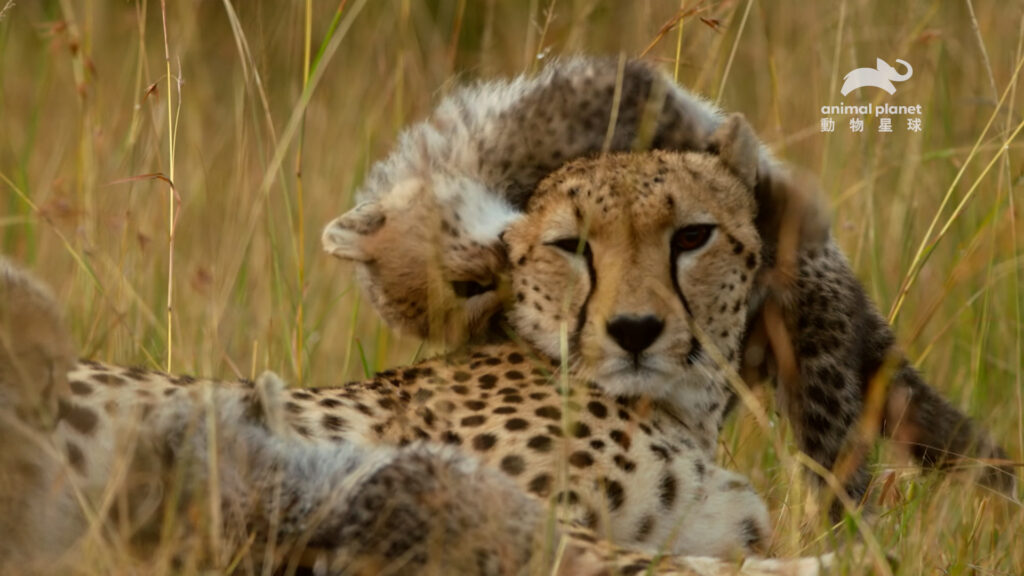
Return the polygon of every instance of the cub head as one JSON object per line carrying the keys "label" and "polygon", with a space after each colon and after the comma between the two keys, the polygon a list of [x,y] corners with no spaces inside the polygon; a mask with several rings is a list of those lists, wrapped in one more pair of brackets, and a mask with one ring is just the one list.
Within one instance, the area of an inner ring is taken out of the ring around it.
{"label": "cub head", "polygon": [[513,299],[508,316],[517,333],[551,357],[568,357],[575,372],[596,382],[612,395],[645,395],[657,398],[674,397],[708,385],[710,373],[720,371],[707,347],[712,346],[730,363],[737,366],[749,303],[763,248],[755,221],[759,213],[755,193],[759,144],[741,117],[731,117],[714,136],[711,153],[648,152],[640,154],[616,154],[575,161],[544,180],[531,198],[525,216],[511,225],[503,235],[508,251]]}
{"label": "cub head", "polygon": [[505,252],[498,237],[508,224],[519,214],[501,198],[470,179],[434,175],[401,181],[380,199],[361,203],[326,226],[322,239],[325,250],[338,258],[354,262],[360,283],[376,308],[390,325],[455,347],[474,335],[484,333],[489,320],[502,310],[502,299],[498,293],[498,278],[507,267]]}

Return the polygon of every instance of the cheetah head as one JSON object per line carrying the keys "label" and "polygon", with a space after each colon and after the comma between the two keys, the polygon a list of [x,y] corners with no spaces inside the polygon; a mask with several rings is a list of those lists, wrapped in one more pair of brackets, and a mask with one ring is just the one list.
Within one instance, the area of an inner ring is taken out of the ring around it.
{"label": "cheetah head", "polygon": [[390,325],[451,346],[459,346],[472,336],[485,333],[490,320],[501,311],[503,301],[498,292],[498,279],[507,267],[506,255],[499,238],[502,230],[520,214],[499,197],[470,179],[434,175],[401,181],[381,200],[363,202],[328,224],[322,238],[325,250],[338,258],[354,262],[358,279],[375,307]]}
{"label": "cheetah head", "polygon": [[762,241],[755,223],[758,213],[755,190],[758,161],[758,143],[746,122],[736,115],[725,122],[712,139],[712,152],[616,154],[572,162],[543,181],[531,198],[525,215],[502,234],[508,251],[513,299],[508,316],[517,333],[549,356],[568,357],[574,370],[614,395],[643,395],[655,398],[675,398],[706,387],[710,381],[724,382],[708,375],[717,372],[722,358],[736,366],[745,329],[748,304],[761,258]]}

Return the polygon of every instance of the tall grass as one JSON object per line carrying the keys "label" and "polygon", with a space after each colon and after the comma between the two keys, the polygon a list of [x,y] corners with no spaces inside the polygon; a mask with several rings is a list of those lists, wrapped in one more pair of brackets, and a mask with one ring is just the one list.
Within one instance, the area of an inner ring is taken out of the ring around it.
{"label": "tall grass", "polygon": [[[832,202],[835,234],[876,303],[894,318],[901,346],[935,386],[992,430],[1017,461],[1024,461],[1024,394],[1021,196],[1024,180],[1018,69],[1024,60],[1024,6],[1019,2],[760,1],[680,2],[674,0],[501,2],[490,0],[263,2],[74,2],[58,1],[5,3],[0,25],[0,251],[21,261],[58,290],[85,356],[215,376],[247,376],[268,368],[308,385],[336,384],[425,353],[417,340],[389,332],[354,288],[351,270],[319,252],[320,226],[352,205],[352,194],[371,163],[386,154],[400,128],[424,115],[458,82],[529,71],[558,54],[584,51],[647,57],[674,71],[681,83],[746,116],[782,158],[815,171]],[[952,480],[914,478],[895,450],[883,450],[879,466],[895,471],[879,516],[869,527],[882,548],[901,558],[899,573],[1008,574],[1024,571],[1024,517],[1019,506]],[[795,533],[799,476],[787,467],[759,426],[742,413],[723,435],[723,459],[751,476],[777,513],[781,553],[805,551]],[[841,117],[833,134],[820,133],[821,105],[840,103],[923,104],[923,133],[910,133],[896,116],[893,134],[878,134],[870,118],[863,133],[851,133]],[[892,97],[866,90],[840,97],[841,76],[855,67],[873,66],[876,57],[911,61],[915,74]]]}

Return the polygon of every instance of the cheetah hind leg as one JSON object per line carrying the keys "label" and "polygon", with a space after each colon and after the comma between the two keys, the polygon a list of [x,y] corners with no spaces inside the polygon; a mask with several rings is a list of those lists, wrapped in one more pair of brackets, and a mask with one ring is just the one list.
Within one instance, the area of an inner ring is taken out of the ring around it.
{"label": "cheetah hind leg", "polygon": [[[186,510],[209,509],[206,489],[215,473],[225,550],[239,550],[250,538],[259,548],[253,558],[270,558],[276,569],[292,564],[316,568],[315,572],[333,574],[418,574],[434,570],[445,573],[515,574],[533,563],[544,562],[544,544],[552,542],[557,532],[545,530],[543,507],[502,474],[447,446],[419,443],[405,447],[367,446],[346,442],[313,442],[295,435],[279,424],[286,384],[272,372],[263,373],[252,389],[214,389],[212,401],[186,398],[151,415],[145,451],[161,455],[159,463],[169,463],[163,474],[186,471],[180,485],[188,487],[176,504]],[[206,428],[208,405],[216,412],[216,434]],[[216,438],[216,463],[210,459],[210,438]],[[214,562],[221,566],[227,559],[219,556]],[[196,531],[209,522],[200,519]]]}

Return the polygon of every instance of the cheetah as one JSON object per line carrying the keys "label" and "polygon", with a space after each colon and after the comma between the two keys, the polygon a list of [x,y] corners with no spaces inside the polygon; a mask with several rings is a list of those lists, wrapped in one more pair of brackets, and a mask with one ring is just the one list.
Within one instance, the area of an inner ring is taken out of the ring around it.
{"label": "cheetah", "polygon": [[[679,86],[649,63],[577,56],[551,64],[537,76],[482,83],[459,90],[442,101],[431,117],[403,132],[392,155],[375,165],[357,195],[357,206],[327,225],[322,236],[326,252],[355,263],[359,281],[382,317],[394,327],[448,343],[499,341],[507,337],[508,321],[520,328],[531,326],[515,319],[531,306],[552,307],[544,302],[506,305],[505,280],[515,263],[501,237],[525,209],[539,181],[570,160],[623,150],[683,150],[718,153],[721,142],[716,136],[730,121],[723,113]],[[1006,462],[1006,453],[969,419],[931,388],[898,350],[892,330],[865,293],[833,238],[814,182],[774,158],[764,145],[752,137],[748,179],[756,201],[754,224],[762,245],[743,274],[753,282],[742,309],[721,305],[715,325],[736,321],[745,325],[743,347],[733,350],[747,379],[775,383],[780,406],[794,427],[799,448],[826,469],[838,471],[853,502],[863,497],[869,482],[863,446],[850,441],[851,432],[862,417],[872,377],[887,371],[888,383],[877,431],[906,443],[914,457],[928,468],[949,468],[962,457]],[[693,400],[688,409],[711,431],[736,399],[731,391]],[[542,329],[553,343],[563,321],[571,335],[590,329],[610,337],[612,324],[588,328],[579,317],[549,315]],[[1017,488],[1012,466],[989,466],[980,472],[980,481],[1012,496]],[[612,395],[646,393],[653,380],[623,378],[606,389]],[[684,321],[664,328],[663,341],[685,339],[694,332]],[[588,362],[584,342],[572,340],[567,351],[574,361]],[[665,314],[654,305],[637,309],[659,318]],[[736,281],[721,281],[718,290],[735,290]],[[533,291],[516,288],[516,298],[534,297]],[[631,275],[623,272],[623,290],[629,292]],[[637,182],[638,202],[646,190],[644,182]],[[842,510],[836,500],[830,514],[836,518]],[[740,252],[751,245],[746,242],[733,245]],[[699,327],[714,337],[711,324]]]}
{"label": "cheetah", "polygon": [[[74,346],[48,290],[0,258],[0,506],[0,573],[66,573],[80,569],[71,550],[85,546],[91,520],[109,514],[113,526],[118,512],[111,496],[129,503],[129,513],[116,526],[143,548],[156,542],[158,524],[170,514],[180,514],[176,537],[187,543],[191,532],[205,533],[211,546],[198,554],[237,551],[249,537],[266,547],[272,541],[278,555],[309,548],[324,551],[317,560],[332,573],[377,574],[404,558],[396,573],[408,573],[435,562],[461,573],[511,573],[529,563],[543,519],[541,507],[503,475],[443,444],[364,448],[353,443],[312,443],[281,431],[287,386],[275,375],[267,372],[255,382],[212,383],[164,375],[162,383],[124,385],[145,371],[103,369],[100,364],[76,359]],[[196,516],[208,501],[219,506]],[[212,557],[212,565],[225,566],[224,558]],[[475,539],[463,537],[471,529]]]}
{"label": "cheetah", "polygon": [[[351,556],[371,553],[370,571],[396,563],[414,573],[435,561],[448,566],[468,556],[477,562],[468,572],[490,574],[519,573],[530,567],[534,536],[545,534],[530,511],[550,508],[582,559],[592,553],[632,574],[656,566],[660,573],[734,573],[735,562],[681,557],[687,554],[728,558],[764,549],[771,534],[765,506],[742,476],[716,466],[712,453],[715,422],[686,415],[661,390],[667,383],[691,396],[714,398],[724,386],[725,373],[736,368],[744,326],[741,321],[721,322],[698,351],[690,338],[678,338],[676,322],[713,323],[719,298],[729,298],[741,319],[754,278],[747,261],[759,255],[749,151],[750,132],[737,124],[722,135],[720,154],[673,153],[611,156],[572,164],[545,181],[531,199],[529,210],[506,230],[513,286],[537,285],[539,298],[576,288],[567,313],[592,319],[595,326],[619,317],[627,331],[636,329],[637,296],[614,290],[615,281],[596,292],[585,271],[600,270],[602,278],[615,278],[617,255],[604,253],[604,242],[643,254],[649,264],[669,254],[659,240],[669,234],[683,261],[676,279],[651,270],[650,285],[664,288],[663,310],[672,311],[671,341],[625,358],[622,351],[607,355],[610,362],[632,358],[636,364],[592,370],[585,364],[561,362],[530,304],[516,320],[523,339],[478,346],[405,368],[379,373],[371,380],[332,388],[286,389],[271,375],[253,384],[209,381],[87,361],[80,362],[68,373],[69,394],[60,405],[57,428],[45,436],[59,454],[69,481],[52,496],[65,516],[60,526],[46,525],[43,530],[81,530],[84,519],[73,512],[79,495],[103,518],[111,481],[117,481],[129,504],[159,501],[168,490],[177,496],[163,503],[182,520],[215,513],[231,547],[254,537],[286,551],[307,545],[331,551],[318,563],[330,572],[353,572]],[[747,573],[815,573],[824,559],[749,562]],[[611,395],[604,389],[619,378],[635,383],[643,373],[652,384],[639,395]],[[455,559],[431,558],[427,541],[460,542],[452,548]],[[589,235],[579,226],[590,219],[622,222]],[[618,342],[595,333],[577,336],[595,349]],[[631,198],[633,185],[642,180],[652,183],[647,201]],[[135,514],[127,516],[141,524],[128,531],[144,538],[153,529]],[[733,278],[734,289],[722,294],[709,280]],[[220,505],[204,509],[211,492],[219,494]],[[584,185],[582,174],[597,175],[598,186]],[[438,476],[451,488],[438,495]],[[651,554],[675,554],[660,564]],[[712,349],[731,359],[718,364]],[[127,473],[114,473],[127,456]],[[635,552],[619,556],[615,544]],[[433,535],[428,517],[441,525]],[[678,209],[665,215],[665,203]]]}

